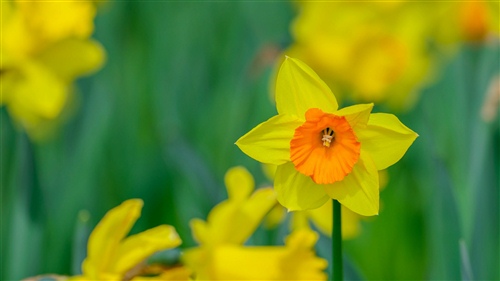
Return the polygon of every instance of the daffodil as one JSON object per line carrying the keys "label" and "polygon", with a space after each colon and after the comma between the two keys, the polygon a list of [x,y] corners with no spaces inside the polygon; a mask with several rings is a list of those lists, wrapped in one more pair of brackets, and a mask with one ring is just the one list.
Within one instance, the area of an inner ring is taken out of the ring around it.
{"label": "daffodil", "polygon": [[278,165],[274,183],[278,201],[291,211],[312,209],[320,207],[330,199],[335,199],[354,212],[367,216],[379,214],[379,187],[378,170],[383,170],[395,163],[402,157],[418,135],[404,125],[393,114],[371,113],[374,104],[361,104],[339,109],[336,99],[328,87],[313,70],[301,61],[288,57],[283,63],[278,74],[276,85],[276,99],[277,115],[260,124],[239,139],[236,143],[243,152],[260,162]]}
{"label": "daffodil", "polygon": [[326,275],[323,271],[327,266],[326,261],[314,255],[313,246],[318,238],[316,233],[309,230],[303,230],[292,233],[286,240],[284,246],[247,246],[243,245],[259,225],[266,214],[276,203],[274,192],[271,188],[260,188],[252,194],[254,187],[253,178],[243,167],[234,167],[227,172],[225,178],[229,199],[220,203],[209,213],[207,221],[196,219],[191,222],[193,235],[200,245],[184,252],[183,261],[194,273],[197,280],[326,280]]}
{"label": "daffodil", "polygon": [[141,199],[130,199],[109,211],[94,229],[89,238],[87,256],[82,265],[82,269],[83,275],[70,278],[75,281],[82,280],[129,280],[136,276],[140,271],[143,266],[146,259],[157,251],[169,249],[179,246],[181,244],[181,240],[173,227],[168,225],[161,225],[131,236],[125,237],[139,217],[143,203]]}
{"label": "daffodil", "polygon": [[34,138],[43,137],[46,130],[61,114],[70,97],[73,81],[80,76],[91,73],[102,66],[104,59],[104,51],[100,44],[89,38],[93,31],[93,21],[96,12],[94,5],[91,1],[73,1],[69,0],[52,2],[42,1],[2,1],[1,29],[2,35],[0,42],[0,49],[2,53],[2,59],[0,63],[0,74],[2,79],[0,104],[5,105],[13,118]]}

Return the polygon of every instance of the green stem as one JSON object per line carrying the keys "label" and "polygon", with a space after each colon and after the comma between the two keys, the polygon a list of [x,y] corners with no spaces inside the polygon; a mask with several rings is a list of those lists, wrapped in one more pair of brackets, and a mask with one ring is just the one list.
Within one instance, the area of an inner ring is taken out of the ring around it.
{"label": "green stem", "polygon": [[332,240],[332,251],[333,258],[332,260],[333,264],[332,281],[338,281],[343,280],[343,273],[342,250],[342,245],[341,222],[341,204],[337,200],[333,200],[333,217]]}

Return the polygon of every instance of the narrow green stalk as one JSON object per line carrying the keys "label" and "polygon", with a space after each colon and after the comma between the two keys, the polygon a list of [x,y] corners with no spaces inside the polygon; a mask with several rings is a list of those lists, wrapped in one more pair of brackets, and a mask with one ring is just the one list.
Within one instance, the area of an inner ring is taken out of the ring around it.
{"label": "narrow green stalk", "polygon": [[337,200],[333,200],[333,217],[332,240],[332,254],[333,258],[332,259],[333,264],[332,281],[338,281],[343,280],[342,244],[341,223],[341,204]]}

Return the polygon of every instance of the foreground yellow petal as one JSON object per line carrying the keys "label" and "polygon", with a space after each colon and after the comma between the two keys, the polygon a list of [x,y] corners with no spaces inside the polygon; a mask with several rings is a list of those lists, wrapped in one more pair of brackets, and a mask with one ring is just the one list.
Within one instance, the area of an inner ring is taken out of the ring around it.
{"label": "foreground yellow petal", "polygon": [[334,199],[338,200],[342,205],[359,214],[366,216],[370,216],[377,215],[379,211],[379,189],[378,172],[371,158],[362,150],[359,161],[353,169],[352,173],[347,176],[344,180],[333,184],[324,185],[326,192]]}
{"label": "foreground yellow petal", "polygon": [[289,152],[290,141],[292,138],[296,127],[300,126],[304,121],[292,115],[285,114],[275,116],[260,124],[249,132],[237,140],[236,144],[242,151],[261,162],[270,164],[279,165],[290,161],[290,150]]}
{"label": "foreground yellow petal", "polygon": [[[316,228],[318,230],[328,237],[332,235],[333,218],[332,207],[333,200],[326,200],[328,201],[319,208],[302,211],[296,211],[287,213],[291,215],[290,226],[292,230],[296,230],[305,228],[310,229],[310,222],[312,222]],[[342,239],[351,239],[357,236],[361,229],[360,221],[363,217],[342,205]],[[265,227],[271,229],[284,222],[286,214],[285,208],[280,205],[276,205],[271,211],[266,218]],[[263,164],[262,168],[268,178],[273,180],[275,176],[276,167],[275,165]],[[381,190],[387,183],[387,171],[385,170],[379,172],[379,180]]]}
{"label": "foreground yellow petal", "polygon": [[376,114],[372,114],[368,123],[368,127],[364,130],[359,131],[357,134],[362,143],[362,147],[372,158],[376,166],[377,170],[383,170],[400,160],[417,137],[418,135],[399,121],[397,117],[391,114],[378,113]]}
{"label": "foreground yellow petal", "polygon": [[334,113],[339,116],[344,116],[349,123],[351,127],[356,132],[361,129],[364,129],[370,118],[371,112],[373,108],[373,104],[358,104],[360,105],[355,105],[343,108]]}
{"label": "foreground yellow petal", "polygon": [[287,57],[281,66],[278,75],[276,86],[276,100],[277,110],[279,114],[291,114],[304,119],[305,112],[311,108],[321,108],[328,112],[335,112],[338,107],[335,97],[327,85],[319,78],[315,72],[302,62],[293,58]]}
{"label": "foreground yellow petal", "polygon": [[329,198],[329,197],[322,186],[317,184],[309,177],[302,174],[295,170],[293,163],[289,163],[278,166],[275,177],[275,183],[274,187],[276,191],[278,201],[290,211],[313,209],[322,206]]}

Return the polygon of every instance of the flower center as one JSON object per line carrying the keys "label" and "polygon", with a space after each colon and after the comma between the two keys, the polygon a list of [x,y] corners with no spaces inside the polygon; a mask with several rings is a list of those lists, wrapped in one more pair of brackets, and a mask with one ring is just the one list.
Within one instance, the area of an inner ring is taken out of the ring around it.
{"label": "flower center", "polygon": [[297,170],[303,174],[311,177],[316,184],[330,184],[341,180],[351,172],[353,167],[357,162],[359,158],[361,145],[358,141],[354,131],[345,117],[332,114],[325,113],[319,109],[313,108],[306,111],[306,120],[302,125],[295,129],[294,135],[290,143],[290,158]]}
{"label": "flower center", "polygon": [[328,147],[330,147],[330,145],[335,136],[335,134],[333,130],[329,127],[326,127],[322,132],[322,136],[323,146]]}

